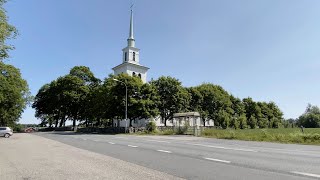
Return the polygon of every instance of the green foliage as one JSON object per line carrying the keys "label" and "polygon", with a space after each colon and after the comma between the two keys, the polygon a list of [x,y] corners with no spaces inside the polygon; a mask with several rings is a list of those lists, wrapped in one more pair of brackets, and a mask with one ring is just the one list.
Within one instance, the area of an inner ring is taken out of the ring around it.
{"label": "green foliage", "polygon": [[[201,85],[194,88],[194,90],[190,90],[194,98],[194,100],[190,101],[194,104],[197,103],[201,104],[197,106],[196,105],[192,105],[194,110],[197,110],[200,114],[204,125],[206,120],[211,119],[215,120],[216,124],[218,120],[218,126],[228,126],[229,124],[229,115],[233,113],[233,111],[231,107],[232,103],[229,95],[222,87],[215,85],[207,83]],[[221,116],[221,112],[219,111],[224,111],[224,115],[228,117],[224,119],[228,121],[228,122],[223,122],[223,118]]]}
{"label": "green foliage", "polygon": [[7,65],[0,61],[0,126],[11,126],[15,124],[19,119],[23,111],[27,104],[31,99],[31,98],[27,83],[21,76],[20,70],[11,65]]}
{"label": "green foliage", "polygon": [[298,126],[302,126],[308,128],[319,128],[320,126],[320,110],[317,106],[313,106],[310,104],[309,103],[306,109],[305,113],[300,116],[297,121]]}
{"label": "green foliage", "polygon": [[55,121],[55,127],[59,126],[63,126],[68,119],[73,121],[73,126],[75,126],[76,120],[84,119],[87,117],[88,109],[87,109],[88,102],[88,96],[91,90],[94,85],[93,84],[97,82],[95,77],[92,81],[89,79],[83,77],[89,77],[93,75],[88,68],[82,66],[80,67],[74,67],[68,75],[59,78],[53,81],[49,84],[44,85],[39,91],[36,96],[32,107],[36,109],[36,117],[40,118],[42,122],[46,122],[52,125],[52,121]]}
{"label": "green foliage", "polygon": [[152,133],[156,131],[156,123],[154,121],[150,121],[147,125],[146,128],[147,132]]}
{"label": "green foliage", "polygon": [[17,29],[12,25],[8,23],[8,18],[6,14],[6,11],[3,6],[8,1],[4,0],[0,0],[0,61],[4,61],[2,60],[5,59],[9,57],[9,51],[14,49],[14,46],[6,43],[6,42],[8,39],[12,39],[16,37],[18,33]]}
{"label": "green foliage", "polygon": [[41,125],[58,126],[63,126],[67,120],[72,120],[74,125],[77,121],[86,126],[108,126],[113,125],[112,120],[121,120],[125,118],[125,102],[126,88],[127,86],[128,104],[128,110],[127,114],[131,127],[133,121],[136,120],[152,118],[160,115],[165,125],[168,120],[173,118],[173,114],[178,112],[195,111],[199,112],[203,123],[211,119],[214,120],[216,126],[226,129],[230,127],[236,129],[257,128],[255,127],[263,128],[270,127],[277,128],[281,126],[282,119],[282,113],[274,103],[255,102],[250,98],[246,98],[242,100],[231,95],[221,87],[213,84],[207,83],[194,87],[184,88],[179,80],[171,77],[161,77],[144,85],[139,77],[132,77],[126,74],[111,75],[102,82],[96,78],[89,68],[84,66],[76,66],[70,70],[68,75],[61,77],[42,87],[36,96],[33,106],[36,110],[36,116],[42,120]]}
{"label": "green foliage", "polygon": [[253,114],[252,117],[251,115],[247,122],[250,128],[252,129],[256,128],[257,120]]}
{"label": "green foliage", "polygon": [[246,129],[247,127],[247,119],[244,113],[243,115],[242,115],[238,118],[239,124],[240,129]]}
{"label": "green foliage", "polygon": [[313,144],[320,145],[320,129],[305,129],[305,133],[301,133],[300,128],[291,128],[285,129],[281,128],[279,129],[252,129],[238,130],[234,130],[226,129],[228,130],[216,129],[206,129],[202,132],[202,136],[223,139],[233,139],[253,141],[264,141],[273,142],[290,143]]}
{"label": "green foliage", "polygon": [[157,93],[159,97],[159,102],[157,106],[160,112],[161,117],[164,122],[165,126],[168,119],[172,119],[174,113],[185,111],[189,108],[190,95],[186,89],[181,86],[181,82],[174,78],[170,77],[165,77],[163,76],[158,79],[151,82],[150,84],[156,88]]}

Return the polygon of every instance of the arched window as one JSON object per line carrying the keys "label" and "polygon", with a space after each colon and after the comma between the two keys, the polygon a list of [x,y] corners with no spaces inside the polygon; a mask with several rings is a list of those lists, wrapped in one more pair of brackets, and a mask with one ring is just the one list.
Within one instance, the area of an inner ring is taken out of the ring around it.
{"label": "arched window", "polygon": [[135,52],[133,52],[133,61],[135,61]]}
{"label": "arched window", "polygon": [[138,75],[141,80],[141,74],[139,73]]}
{"label": "arched window", "polygon": [[136,74],[137,73],[133,72],[132,75],[135,76]]}
{"label": "arched window", "polygon": [[124,55],[125,57],[124,58],[126,62],[127,60],[127,52],[126,51]]}

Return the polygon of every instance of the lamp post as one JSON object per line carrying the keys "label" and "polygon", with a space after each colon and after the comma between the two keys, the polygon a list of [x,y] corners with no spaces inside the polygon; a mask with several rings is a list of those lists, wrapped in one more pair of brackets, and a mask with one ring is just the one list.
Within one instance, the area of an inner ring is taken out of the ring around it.
{"label": "lamp post", "polygon": [[127,130],[127,86],[125,82],[119,80],[114,78],[113,80],[117,82],[119,82],[125,85],[126,90],[125,103],[125,134]]}

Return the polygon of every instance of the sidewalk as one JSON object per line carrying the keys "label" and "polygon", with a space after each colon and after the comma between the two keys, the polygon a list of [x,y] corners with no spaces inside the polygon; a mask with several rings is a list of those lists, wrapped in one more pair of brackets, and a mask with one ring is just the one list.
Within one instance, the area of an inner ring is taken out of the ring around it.
{"label": "sidewalk", "polygon": [[179,178],[157,171],[110,157],[103,155],[80,149],[58,142],[34,135],[30,134],[15,134],[10,139],[0,138],[0,179],[11,180],[49,180],[72,179],[76,180],[87,179],[133,179],[141,180],[160,179],[179,179]]}

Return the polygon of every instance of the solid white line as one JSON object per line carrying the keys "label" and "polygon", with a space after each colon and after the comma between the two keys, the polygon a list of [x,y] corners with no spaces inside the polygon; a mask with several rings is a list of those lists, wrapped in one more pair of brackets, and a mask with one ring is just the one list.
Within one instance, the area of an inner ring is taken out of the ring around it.
{"label": "solid white line", "polygon": [[139,146],[129,145],[127,146],[135,148]]}
{"label": "solid white line", "polygon": [[316,174],[306,173],[302,172],[292,171],[291,173],[302,175],[307,176],[320,178],[320,175]]}
{"label": "solid white line", "polygon": [[200,146],[214,148],[220,149],[233,150],[240,151],[253,152],[257,152],[259,151],[249,149],[235,148],[231,148],[219,146],[206,145],[202,144],[188,144],[191,145]]}
{"label": "solid white line", "polygon": [[204,159],[212,161],[220,162],[227,163],[232,163],[229,161],[223,160],[210,158],[204,158]]}
{"label": "solid white line", "polygon": [[115,144],[116,143],[110,142],[107,143],[111,144]]}
{"label": "solid white line", "polygon": [[173,153],[170,151],[162,150],[158,150],[156,151],[167,153]]}
{"label": "solid white line", "polygon": [[170,143],[170,142],[165,141],[153,140],[146,140],[144,141],[157,142]]}

